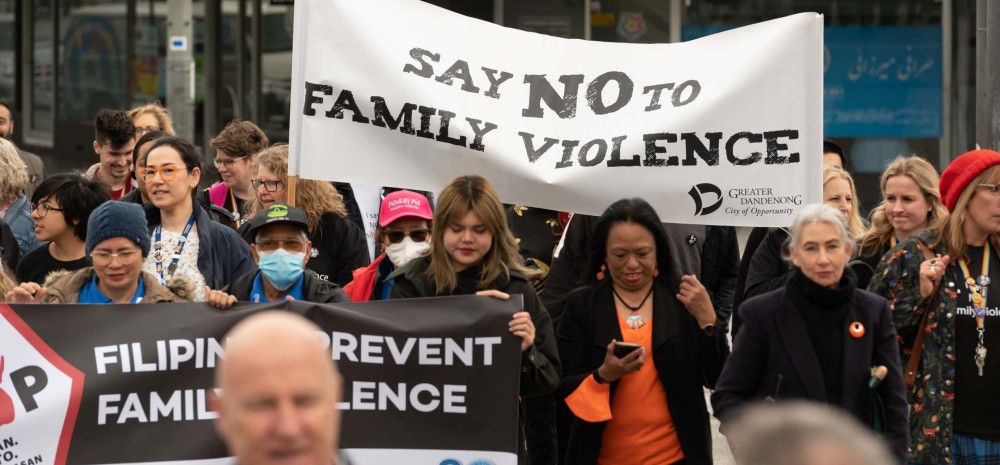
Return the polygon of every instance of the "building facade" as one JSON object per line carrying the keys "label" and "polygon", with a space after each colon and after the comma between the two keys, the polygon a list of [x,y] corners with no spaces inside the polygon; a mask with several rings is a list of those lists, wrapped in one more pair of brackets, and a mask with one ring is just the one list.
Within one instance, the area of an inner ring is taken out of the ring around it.
{"label": "building facade", "polygon": [[[17,110],[15,142],[44,157],[51,171],[84,167],[97,159],[91,148],[93,117],[101,107],[127,108],[149,102],[161,102],[174,111],[180,132],[202,146],[231,118],[253,119],[276,141],[287,140],[289,110],[293,12],[292,0],[0,0],[0,97]],[[833,0],[431,0],[435,4],[469,16],[520,29],[569,38],[638,43],[688,41],[719,31],[810,10],[824,15],[824,136],[845,147],[864,203],[870,208],[878,199],[877,176],[888,161],[899,155],[918,154],[940,167],[975,144],[976,110],[976,2],[969,0]]]}

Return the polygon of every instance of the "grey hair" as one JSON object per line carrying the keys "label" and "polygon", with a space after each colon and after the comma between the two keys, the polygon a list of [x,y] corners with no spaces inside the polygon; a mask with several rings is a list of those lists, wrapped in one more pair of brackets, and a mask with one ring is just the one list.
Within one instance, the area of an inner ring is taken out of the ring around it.
{"label": "grey hair", "polygon": [[802,401],[788,401],[780,403],[758,404],[743,409],[725,428],[737,465],[892,465],[896,462],[885,443],[847,413],[824,404]]}
{"label": "grey hair", "polygon": [[823,223],[831,225],[835,227],[845,245],[849,245],[853,247],[854,240],[847,226],[847,220],[841,212],[835,208],[824,203],[808,205],[799,210],[794,219],[792,224],[788,230],[789,238],[787,243],[789,249],[795,247],[798,243],[802,231],[805,226],[818,223]]}
{"label": "grey hair", "polygon": [[[304,244],[308,244],[310,242],[307,233],[303,230],[300,229],[299,231],[302,238]],[[261,236],[265,228],[261,227],[256,233],[254,239],[255,244],[260,241]]]}

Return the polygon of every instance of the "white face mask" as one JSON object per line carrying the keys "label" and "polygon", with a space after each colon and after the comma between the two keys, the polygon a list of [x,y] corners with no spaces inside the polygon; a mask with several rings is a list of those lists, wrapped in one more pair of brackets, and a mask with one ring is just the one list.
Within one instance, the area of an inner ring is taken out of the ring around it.
{"label": "white face mask", "polygon": [[386,248],[386,254],[395,267],[401,267],[413,259],[423,256],[429,251],[429,241],[415,242],[407,235],[403,240],[397,243],[390,243]]}

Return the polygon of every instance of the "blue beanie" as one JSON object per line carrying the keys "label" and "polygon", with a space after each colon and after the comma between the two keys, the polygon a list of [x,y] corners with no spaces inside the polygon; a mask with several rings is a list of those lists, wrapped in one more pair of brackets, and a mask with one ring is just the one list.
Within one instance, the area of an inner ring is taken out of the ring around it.
{"label": "blue beanie", "polygon": [[87,235],[85,245],[85,251],[89,255],[98,244],[105,240],[118,237],[124,237],[134,242],[141,250],[144,257],[148,254],[150,247],[150,237],[147,224],[147,220],[143,209],[139,204],[109,200],[101,204],[90,214],[87,225]]}

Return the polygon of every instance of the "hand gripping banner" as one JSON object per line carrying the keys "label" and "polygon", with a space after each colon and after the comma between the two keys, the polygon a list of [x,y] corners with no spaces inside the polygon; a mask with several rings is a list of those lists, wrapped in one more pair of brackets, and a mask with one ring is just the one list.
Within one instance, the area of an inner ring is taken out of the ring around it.
{"label": "hand gripping banner", "polygon": [[9,465],[124,464],[149,463],[220,464],[233,462],[212,425],[217,414],[208,408],[208,398],[214,386],[214,367],[223,357],[224,334],[241,319],[259,310],[281,308],[302,314],[322,328],[321,334],[343,377],[341,448],[353,465],[470,463],[517,464],[519,341],[506,330],[509,319],[521,307],[520,295],[506,301],[485,297],[467,296],[334,305],[293,302],[263,305],[241,305],[223,312],[201,304],[102,305],[0,305],[0,464]]}
{"label": "hand gripping banner", "polygon": [[504,202],[596,215],[617,199],[639,196],[651,202],[665,222],[757,226],[787,226],[800,206],[821,200],[823,21],[819,14],[802,13],[676,44],[618,44],[564,39],[516,30],[458,15],[426,3],[407,0],[304,0],[295,2],[289,174],[311,179],[344,181],[438,191],[457,175],[480,174],[491,180]]}

